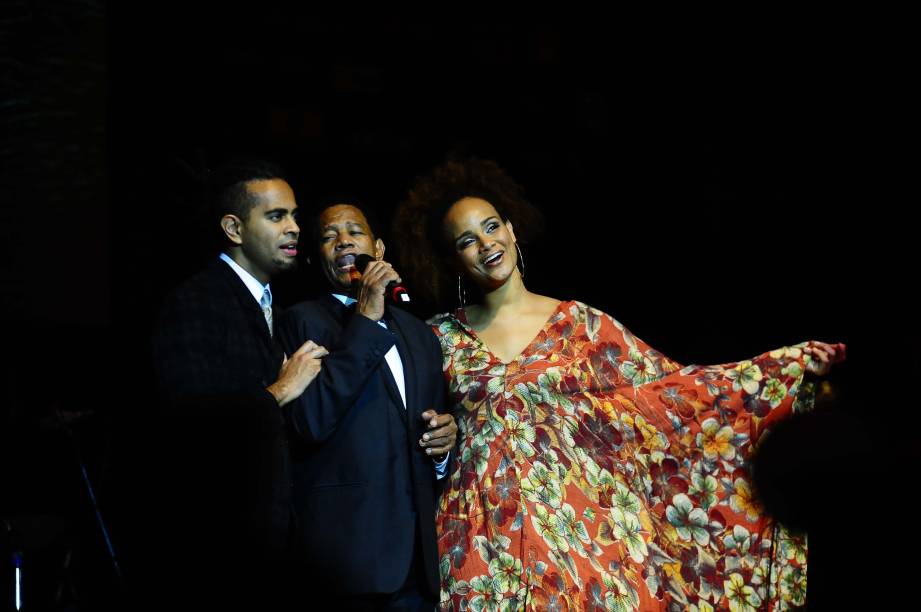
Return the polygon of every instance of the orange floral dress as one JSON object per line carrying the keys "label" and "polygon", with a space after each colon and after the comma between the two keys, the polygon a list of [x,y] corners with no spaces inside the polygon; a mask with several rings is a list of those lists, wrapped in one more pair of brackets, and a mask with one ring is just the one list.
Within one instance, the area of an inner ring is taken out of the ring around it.
{"label": "orange floral dress", "polygon": [[440,501],[437,518],[441,582],[441,605],[444,610],[783,610],[805,603],[806,540],[786,531],[762,512],[753,494],[746,463],[758,439],[777,420],[808,407],[810,395],[800,389],[810,356],[801,351],[805,344],[779,349],[746,361],[716,366],[681,366],[644,344],[612,317],[577,301],[562,302],[529,346],[510,364],[497,359],[466,323],[462,311],[430,320],[443,348],[444,368],[459,429],[459,449],[451,463],[449,484]]}

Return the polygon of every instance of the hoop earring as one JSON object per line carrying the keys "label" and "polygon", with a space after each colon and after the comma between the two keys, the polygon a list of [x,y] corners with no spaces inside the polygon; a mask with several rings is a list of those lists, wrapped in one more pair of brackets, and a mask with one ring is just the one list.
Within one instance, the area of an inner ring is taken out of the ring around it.
{"label": "hoop earring", "polygon": [[519,245],[516,240],[515,244],[518,255],[518,259],[517,262],[519,266],[520,275],[523,280],[525,273],[525,267],[523,255]]}
{"label": "hoop earring", "polygon": [[458,301],[460,309],[464,309],[466,305],[466,292],[462,285],[462,278],[460,274],[458,275],[457,292]]}

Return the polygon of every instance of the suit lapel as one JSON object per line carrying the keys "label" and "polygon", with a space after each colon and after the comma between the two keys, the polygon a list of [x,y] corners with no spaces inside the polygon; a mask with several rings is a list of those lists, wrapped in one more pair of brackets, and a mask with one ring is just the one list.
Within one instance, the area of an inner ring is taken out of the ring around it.
{"label": "suit lapel", "polygon": [[404,381],[406,396],[406,406],[404,412],[410,423],[410,431],[415,431],[421,412],[418,405],[416,384],[415,367],[412,353],[409,348],[403,329],[394,316],[389,316],[387,322],[396,337],[396,345],[403,367]]}
{"label": "suit lapel", "polygon": [[[218,260],[218,268],[230,288],[238,303],[241,314],[251,328],[255,336],[259,338],[265,346],[268,354],[274,354],[277,350],[277,346],[269,333],[264,316],[260,307],[242,280],[225,262]],[[273,321],[277,319],[273,311]]]}
{"label": "suit lapel", "polygon": [[382,377],[386,388],[391,397],[391,403],[394,408],[405,425],[407,424],[407,410],[404,406],[402,397],[397,386],[393,373],[385,359],[380,365],[380,374]]}
{"label": "suit lapel", "polygon": [[[390,396],[392,406],[404,424],[408,424],[407,415],[408,408],[404,408],[403,400],[393,374],[384,357],[378,365],[377,375]],[[327,294],[325,302],[336,314],[341,326],[345,324],[348,317],[355,316],[353,307],[348,307],[331,295]],[[404,368],[404,383],[407,389],[407,404],[410,404],[409,391],[409,383],[410,377],[406,375],[407,369],[407,361],[404,355],[407,351],[399,348],[402,338],[388,319],[387,324],[396,337],[396,342]]]}

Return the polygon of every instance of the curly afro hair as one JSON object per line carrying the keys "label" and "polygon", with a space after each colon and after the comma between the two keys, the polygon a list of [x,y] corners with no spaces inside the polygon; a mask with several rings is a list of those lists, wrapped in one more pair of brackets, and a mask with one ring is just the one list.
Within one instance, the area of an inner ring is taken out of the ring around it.
{"label": "curly afro hair", "polygon": [[440,308],[452,303],[457,283],[453,262],[454,254],[443,227],[443,221],[451,206],[460,200],[469,197],[482,199],[490,203],[505,221],[511,221],[518,241],[525,245],[539,233],[542,225],[542,215],[524,196],[523,188],[515,181],[494,161],[470,158],[465,160],[449,160],[436,167],[431,173],[415,180],[405,201],[398,206],[393,219],[391,235],[401,237],[401,242],[412,247],[400,249],[399,256],[400,272],[412,282],[413,290],[426,300]]}

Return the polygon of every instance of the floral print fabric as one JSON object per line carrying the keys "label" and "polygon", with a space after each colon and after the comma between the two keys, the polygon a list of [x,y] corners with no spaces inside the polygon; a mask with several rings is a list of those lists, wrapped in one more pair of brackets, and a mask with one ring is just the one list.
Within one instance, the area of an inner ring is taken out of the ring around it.
{"label": "floral print fabric", "polygon": [[462,311],[430,320],[439,338],[459,432],[459,450],[451,465],[450,482],[441,499],[437,518],[443,610],[780,610],[804,604],[806,557],[805,539],[788,533],[763,513],[753,493],[746,462],[759,438],[776,420],[808,407],[800,388],[809,356],[798,346],[776,350],[750,360],[718,366],[680,366],[640,341],[613,318],[580,302],[562,302],[528,347],[514,361],[502,363],[465,323]]}

